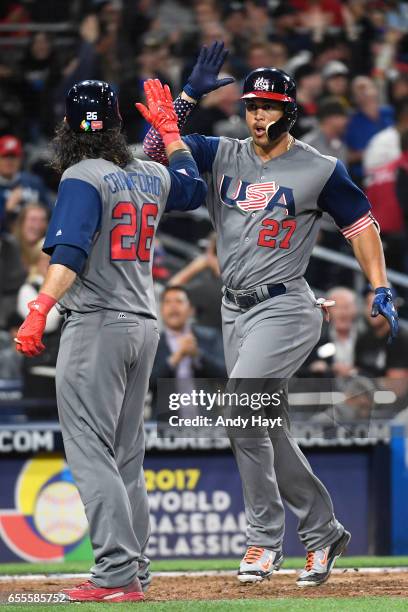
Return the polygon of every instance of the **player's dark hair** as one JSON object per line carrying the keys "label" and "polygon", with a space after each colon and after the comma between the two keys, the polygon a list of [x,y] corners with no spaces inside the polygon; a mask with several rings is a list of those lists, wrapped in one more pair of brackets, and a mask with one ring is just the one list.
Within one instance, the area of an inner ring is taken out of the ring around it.
{"label": "player's dark hair", "polygon": [[170,292],[174,291],[178,291],[184,293],[190,303],[191,303],[191,301],[190,296],[188,291],[184,286],[180,285],[169,285],[165,286],[160,296],[160,300],[162,303],[166,295]]}
{"label": "player's dark hair", "polygon": [[73,132],[64,120],[57,126],[54,138],[52,142],[54,153],[51,165],[56,171],[62,173],[68,168],[85,159],[95,159],[102,158],[115,164],[121,167],[125,166],[134,159],[127,145],[125,137],[118,129],[114,129],[101,133],[86,133],[80,134]]}

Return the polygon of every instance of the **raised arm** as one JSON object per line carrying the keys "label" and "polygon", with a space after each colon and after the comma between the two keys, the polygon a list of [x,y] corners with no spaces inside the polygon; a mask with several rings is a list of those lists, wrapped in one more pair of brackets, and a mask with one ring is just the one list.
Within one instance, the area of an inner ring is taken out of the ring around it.
{"label": "raised arm", "polygon": [[[190,76],[179,97],[177,97],[174,103],[174,108],[178,118],[178,127],[181,130],[185,123],[188,116],[202,96],[221,87],[231,83],[235,80],[229,76],[223,79],[218,79],[219,72],[228,54],[223,42],[215,42],[208,48],[202,47],[196,63]],[[154,161],[158,162],[164,165],[168,165],[168,160],[163,143],[160,136],[157,131],[152,127],[147,134],[144,140],[143,145],[144,152]],[[186,142],[190,145],[187,141],[192,137],[187,137]]]}
{"label": "raised arm", "polygon": [[147,80],[144,85],[148,108],[139,102],[135,105],[146,120],[153,125],[160,135],[164,145],[166,154],[169,160],[169,170],[171,185],[166,204],[166,211],[175,210],[191,210],[199,207],[204,201],[207,191],[207,186],[201,178],[195,161],[189,149],[181,139],[177,123],[177,119],[170,90],[167,84],[163,87],[159,80]]}

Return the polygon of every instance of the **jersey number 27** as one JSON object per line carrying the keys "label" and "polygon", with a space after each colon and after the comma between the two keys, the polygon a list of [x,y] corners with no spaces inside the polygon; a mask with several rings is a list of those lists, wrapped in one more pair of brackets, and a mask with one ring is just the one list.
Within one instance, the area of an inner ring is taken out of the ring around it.
{"label": "jersey number 27", "polygon": [[[122,220],[122,222],[117,224],[112,230],[110,236],[110,249],[112,261],[134,261],[137,259],[143,262],[149,262],[152,243],[155,231],[154,223],[158,213],[158,206],[154,203],[143,203],[140,212],[132,202],[118,202],[112,212],[112,218]],[[136,240],[137,233],[139,233],[138,240]]]}

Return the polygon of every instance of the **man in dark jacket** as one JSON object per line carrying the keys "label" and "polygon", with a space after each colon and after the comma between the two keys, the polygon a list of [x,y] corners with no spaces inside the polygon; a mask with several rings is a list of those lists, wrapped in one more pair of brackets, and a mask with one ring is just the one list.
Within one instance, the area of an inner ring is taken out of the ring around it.
{"label": "man in dark jacket", "polygon": [[150,388],[153,394],[152,409],[152,417],[156,418],[159,411],[167,410],[167,406],[157,406],[157,387],[159,379],[174,379],[174,391],[187,393],[193,389],[195,378],[226,378],[226,373],[221,334],[217,330],[208,327],[191,325],[191,319],[194,311],[186,289],[181,286],[167,286],[161,296],[161,313],[163,324],[163,328],[156,355],[150,380]]}

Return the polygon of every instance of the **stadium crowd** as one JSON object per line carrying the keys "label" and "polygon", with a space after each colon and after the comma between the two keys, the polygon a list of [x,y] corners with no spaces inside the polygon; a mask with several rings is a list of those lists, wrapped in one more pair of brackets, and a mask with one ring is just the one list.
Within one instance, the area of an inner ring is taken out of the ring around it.
{"label": "stadium crowd", "polygon": [[[223,70],[236,81],[207,96],[188,120],[184,132],[245,138],[247,131],[239,98],[242,81],[248,71],[261,66],[275,66],[289,72],[297,81],[299,116],[292,134],[327,154],[343,159],[353,179],[366,191],[381,227],[388,268],[407,274],[408,184],[408,2],[356,0],[248,0],[242,1],[180,0],[3,0],[0,7],[0,292],[0,380],[24,381],[24,393],[30,397],[53,396],[53,378],[35,376],[32,371],[55,366],[61,319],[56,309],[48,319],[45,340],[47,352],[28,362],[13,350],[14,333],[27,313],[26,304],[37,293],[49,263],[41,249],[59,178],[49,165],[54,126],[64,118],[64,96],[73,83],[86,78],[110,81],[119,93],[124,130],[137,155],[143,155],[140,145],[149,127],[133,106],[143,97],[143,80],[156,77],[169,84],[174,95],[180,91],[194,64],[200,46],[222,38],[231,52]],[[180,381],[225,375],[220,326],[221,285],[214,240],[206,213],[200,213],[162,222],[153,267],[163,332],[152,377],[152,393],[155,398],[157,377],[173,377]],[[331,325],[325,324],[319,344],[299,375],[348,378],[354,375],[408,380],[408,334],[403,324],[398,340],[392,345],[386,345],[387,325],[383,318],[372,319],[369,314],[372,292],[357,293],[349,269],[312,259],[307,278],[317,293],[336,299]],[[318,244],[346,255],[350,248],[329,219],[324,220]],[[166,236],[189,244],[184,256],[175,255]],[[405,292],[400,290],[400,306],[403,315]],[[400,397],[407,393],[408,385],[399,390]],[[361,381],[362,394],[369,392]]]}

